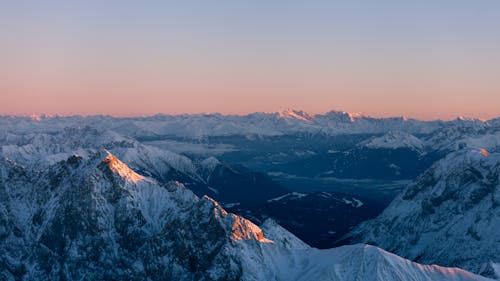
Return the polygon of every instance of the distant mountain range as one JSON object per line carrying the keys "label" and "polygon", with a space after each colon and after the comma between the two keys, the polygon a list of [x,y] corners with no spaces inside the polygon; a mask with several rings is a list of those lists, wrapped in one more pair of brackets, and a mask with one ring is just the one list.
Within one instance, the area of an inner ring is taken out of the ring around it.
{"label": "distant mountain range", "polygon": [[[389,131],[401,131],[413,134],[427,134],[451,126],[473,126],[477,128],[499,127],[500,122],[499,118],[486,121],[475,119],[458,118],[451,121],[422,121],[403,117],[385,118],[377,118],[334,110],[324,114],[311,115],[302,111],[290,109],[274,113],[256,113],[245,115],[202,114],[166,115],[157,115],[146,117],[118,118],[107,116],[72,116],[66,117],[45,115],[26,117],[0,116],[0,124],[5,128],[21,130],[29,129],[39,131],[55,130],[68,127],[89,125],[96,128],[111,130],[132,137],[146,137],[169,136],[196,138],[211,136],[246,135],[271,136],[303,132],[301,133],[336,135],[341,134],[360,134],[364,133],[375,134],[385,133]],[[39,128],[41,122],[44,129]]]}

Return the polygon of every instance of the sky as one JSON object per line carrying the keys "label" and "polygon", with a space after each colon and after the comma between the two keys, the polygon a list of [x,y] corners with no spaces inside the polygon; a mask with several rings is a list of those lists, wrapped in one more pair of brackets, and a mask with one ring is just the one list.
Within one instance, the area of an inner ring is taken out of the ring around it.
{"label": "sky", "polygon": [[218,112],[226,114],[244,114],[257,111],[272,112],[287,108],[294,108],[316,113],[338,110],[363,113],[377,117],[404,116],[422,119],[450,119],[461,116],[487,119],[500,116],[500,0],[465,1],[461,0],[296,1],[292,0],[172,1],[91,0],[83,1],[2,1],[0,5],[0,114],[23,115],[46,113],[68,115],[108,114],[118,116]]}

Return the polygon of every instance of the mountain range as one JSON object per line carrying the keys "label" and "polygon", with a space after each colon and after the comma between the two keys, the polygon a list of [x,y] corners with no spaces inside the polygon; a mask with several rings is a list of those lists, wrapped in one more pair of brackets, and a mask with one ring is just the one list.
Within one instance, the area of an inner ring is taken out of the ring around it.
{"label": "mountain range", "polygon": [[300,132],[305,133],[335,135],[339,134],[384,133],[390,131],[402,131],[412,134],[427,134],[446,127],[455,126],[472,126],[479,129],[494,127],[498,128],[500,122],[498,118],[485,121],[477,119],[459,118],[449,121],[436,120],[432,121],[424,121],[402,117],[384,118],[376,118],[356,113],[351,113],[340,111],[331,111],[327,113],[314,115],[298,110],[290,109],[274,113],[265,113],[259,112],[246,115],[199,114],[167,115],[162,114],[146,117],[117,118],[110,116],[65,116],[35,115],[30,117],[0,116],[0,123],[3,127],[13,131],[25,131],[29,129],[36,132],[57,130],[68,127],[89,125],[99,129],[108,129],[128,136],[135,137],[176,136],[178,137],[199,138],[209,136],[245,135],[250,136],[273,136]]}
{"label": "mountain range", "polygon": [[258,113],[242,116],[213,114],[201,115],[159,115],[147,117],[121,118],[106,116],[40,116],[24,117],[0,116],[0,279],[5,280],[235,280],[485,280],[500,277],[499,243],[500,215],[500,119],[482,120],[460,118],[450,121],[424,121],[402,118],[378,118],[336,111],[314,116],[302,111],[288,110],[276,113]]}
{"label": "mountain range", "polygon": [[423,266],[368,245],[346,246],[330,250],[317,250],[311,248],[290,233],[271,221],[264,222],[263,229],[242,217],[228,213],[215,201],[207,197],[199,198],[179,183],[162,185],[135,172],[109,152],[96,152],[84,157],[75,155],[42,169],[28,169],[10,160],[2,160],[1,201],[0,224],[1,250],[0,276],[5,280],[173,280],[402,280],[488,280],[461,270],[434,266]]}

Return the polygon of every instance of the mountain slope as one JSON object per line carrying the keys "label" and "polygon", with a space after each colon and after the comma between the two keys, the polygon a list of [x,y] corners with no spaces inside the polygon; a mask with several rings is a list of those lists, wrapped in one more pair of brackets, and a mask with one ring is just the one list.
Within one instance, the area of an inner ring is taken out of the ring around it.
{"label": "mountain slope", "polygon": [[207,198],[199,199],[190,191],[177,184],[160,186],[152,180],[137,174],[112,155],[97,153],[86,160],[76,155],[41,172],[32,172],[11,162],[3,172],[1,191],[7,196],[2,196],[1,205],[5,211],[2,222],[2,260],[6,262],[1,269],[3,275],[12,277],[19,276],[32,280],[77,279],[95,280],[116,279],[143,280],[147,277],[158,280],[181,279],[233,280],[241,273],[241,264],[231,263],[234,258],[223,246],[234,240],[251,240],[267,242],[259,228],[247,220],[227,213],[215,202]]}
{"label": "mountain slope", "polygon": [[421,152],[425,146],[421,140],[410,134],[398,131],[390,131],[382,136],[369,139],[359,144],[359,146],[375,149],[381,148],[390,149],[404,148]]}
{"label": "mountain slope", "polygon": [[246,169],[221,163],[214,158],[199,163],[185,156],[152,146],[145,145],[133,139],[119,135],[115,132],[107,130],[103,131],[87,126],[82,128],[66,128],[61,132],[51,134],[39,133],[21,135],[19,140],[7,142],[8,144],[0,146],[0,154],[20,164],[33,167],[44,167],[65,159],[76,153],[83,156],[94,153],[100,149],[108,150],[121,159],[134,169],[161,182],[166,182],[174,180],[181,182],[187,186],[199,196],[208,195],[224,202],[231,202],[248,203],[263,202],[267,199],[284,194],[287,190],[275,183],[265,175],[246,170]]}
{"label": "mountain slope", "polygon": [[425,263],[435,263],[447,266],[458,266],[472,271],[489,275],[493,274],[491,263],[500,263],[500,153],[487,153],[483,150],[461,150],[451,154],[431,167],[390,204],[388,208],[376,219],[363,223],[351,233],[352,241],[374,244],[407,258]]}
{"label": "mountain slope", "polygon": [[363,245],[348,246],[324,251],[310,248],[278,225],[267,221],[265,228],[276,241],[270,240],[258,226],[239,216],[227,213],[218,203],[207,197],[200,199],[180,184],[160,185],[153,180],[138,174],[114,156],[106,152],[96,152],[84,157],[75,155],[41,170],[24,167],[6,159],[0,160],[0,279],[5,280],[236,280],[403,280],[488,280],[458,269],[424,266],[403,259],[375,247]]}

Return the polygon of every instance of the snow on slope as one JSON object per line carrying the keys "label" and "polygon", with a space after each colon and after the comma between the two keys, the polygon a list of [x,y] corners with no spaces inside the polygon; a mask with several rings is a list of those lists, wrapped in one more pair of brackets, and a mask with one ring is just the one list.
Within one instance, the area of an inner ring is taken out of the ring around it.
{"label": "snow on slope", "polygon": [[436,163],[395,199],[380,216],[373,220],[361,224],[350,235],[355,242],[363,242],[373,244],[392,251],[401,256],[424,263],[431,262],[447,266],[458,266],[474,272],[492,276],[491,263],[500,263],[500,153],[489,153],[476,149],[464,149],[453,153]]}
{"label": "snow on slope", "polygon": [[196,168],[194,163],[188,158],[172,152],[149,146],[144,145],[133,139],[121,136],[115,132],[108,130],[103,131],[90,127],[85,127],[81,128],[66,128],[61,132],[50,134],[38,133],[21,135],[21,139],[16,142],[1,146],[1,152],[0,154],[24,165],[37,166],[43,166],[52,164],[65,159],[74,154],[86,155],[100,149],[105,149],[110,151],[137,169],[144,170],[154,175],[163,175],[167,173],[171,170],[175,170],[191,176],[196,177]]}
{"label": "snow on slope", "polygon": [[308,114],[307,112],[296,110],[291,109],[287,109],[287,110],[280,111],[278,112],[278,116],[283,119],[289,119],[302,121],[309,122],[313,122],[314,118],[313,116]]}
{"label": "snow on slope", "polygon": [[385,133],[391,130],[398,130],[410,133],[429,133],[453,123],[441,121],[422,121],[400,117],[396,118],[375,118],[359,114],[335,111],[324,114],[310,115],[300,110],[287,110],[282,112],[272,113],[253,113],[245,116],[235,115],[208,114],[180,115],[158,115],[146,117],[124,118],[116,118],[108,116],[91,116],[87,117],[79,116],[62,117],[58,116],[42,118],[38,121],[27,117],[20,117],[0,116],[0,126],[10,133],[20,133],[29,131],[35,133],[55,133],[67,127],[80,127],[91,126],[101,130],[111,130],[130,137],[147,137],[154,138],[160,136],[172,136],[194,138],[202,138],[206,136],[252,135],[271,136],[295,133],[322,133],[332,135],[340,134]]}
{"label": "snow on slope", "polygon": [[488,122],[484,122],[477,120],[464,120],[459,119],[448,122],[446,126],[434,132],[426,141],[426,145],[433,148],[434,150],[448,152],[457,150],[464,146],[463,142],[467,143],[467,139],[472,138],[477,138],[489,134],[494,134],[497,129],[496,127]]}
{"label": "snow on slope", "polygon": [[206,197],[200,199],[182,185],[174,183],[161,186],[153,180],[137,174],[112,154],[99,152],[84,157],[75,155],[41,170],[34,170],[20,166],[11,160],[2,159],[0,167],[0,274],[1,280],[111,280],[125,280],[256,280],[382,280],[386,281],[405,280],[423,281],[460,280],[488,280],[458,269],[419,265],[372,246],[356,245],[327,250],[318,250],[309,247],[284,229],[269,220],[264,225],[264,230],[242,217],[228,213],[215,201]]}
{"label": "snow on slope", "polygon": [[376,118],[357,113],[351,113],[339,111],[333,111],[323,114],[312,115],[302,111],[291,109],[274,113],[265,113],[259,112],[246,115],[199,114],[167,115],[157,115],[145,117],[119,118],[101,115],[95,116],[40,116],[36,118],[24,117],[0,116],[0,128],[9,133],[56,133],[68,127],[94,127],[100,130],[111,130],[129,137],[157,137],[172,136],[194,138],[202,138],[206,136],[253,135],[271,136],[295,133],[322,133],[331,135],[342,134],[379,134],[391,131],[401,131],[412,134],[428,134],[434,132],[438,132],[444,128],[453,127],[463,130],[474,127],[479,128],[498,127],[499,120],[495,119],[485,121],[474,119],[458,119],[450,121],[423,121],[401,117],[387,118]]}
{"label": "snow on slope", "polygon": [[291,249],[295,250],[302,249],[310,249],[310,246],[309,246],[291,233],[282,227],[273,220],[269,218],[265,220],[263,224],[260,226],[264,232],[266,236],[274,242],[277,246],[282,247],[286,249]]}
{"label": "snow on slope", "polygon": [[[215,202],[207,198],[198,199],[193,193],[179,184],[159,185],[152,180],[139,176],[114,156],[106,153],[95,153],[86,158],[75,156],[51,166],[43,171],[34,171],[4,160],[1,166],[0,205],[0,261],[0,280],[11,280],[22,277],[27,280],[57,280],[61,279],[82,280],[144,280],[148,277],[157,280],[228,280],[230,276],[241,276],[241,269],[228,267],[226,261],[232,257],[224,250],[231,245],[232,238],[266,242],[260,229],[249,221],[226,212]],[[213,278],[210,277],[210,269],[219,274]]]}
{"label": "snow on slope", "polygon": [[112,149],[116,147],[128,147],[132,146],[134,141],[124,137],[112,131],[106,130],[102,131],[89,127],[82,128],[67,128],[55,134],[41,133],[29,133],[19,134],[15,141],[4,143],[1,151],[3,155],[17,162],[25,164],[36,165],[52,164],[65,159],[76,152],[84,154],[86,150],[90,150],[102,148]]}
{"label": "snow on slope", "polygon": [[422,265],[412,262],[373,246],[360,244],[325,250],[312,249],[293,251],[295,265],[307,265],[306,269],[298,267],[298,269],[288,266],[291,264],[280,260],[275,261],[278,266],[281,280],[328,280],[349,281],[360,280],[367,281],[390,280],[403,280],[407,281],[428,280],[438,281],[443,280],[486,280],[486,279],[458,269],[446,268],[433,265]]}
{"label": "snow on slope", "polygon": [[318,195],[325,198],[331,198],[353,207],[358,208],[364,205],[364,203],[360,200],[353,197],[351,197],[348,199],[344,197],[338,198],[333,198],[331,194],[326,192],[314,193],[305,193],[295,192],[291,192],[280,196],[273,198],[267,200],[268,203],[283,201],[289,201],[300,200],[300,199]]}
{"label": "snow on slope", "polygon": [[389,149],[406,148],[417,151],[422,151],[424,147],[423,143],[421,140],[410,134],[399,131],[390,131],[382,136],[369,139],[360,143],[359,146],[376,149],[381,148]]}
{"label": "snow on slope", "polygon": [[464,145],[469,148],[484,149],[485,149],[492,152],[500,152],[500,131],[493,133],[486,133],[486,134],[469,137],[463,138],[465,139],[460,140],[459,145]]}

